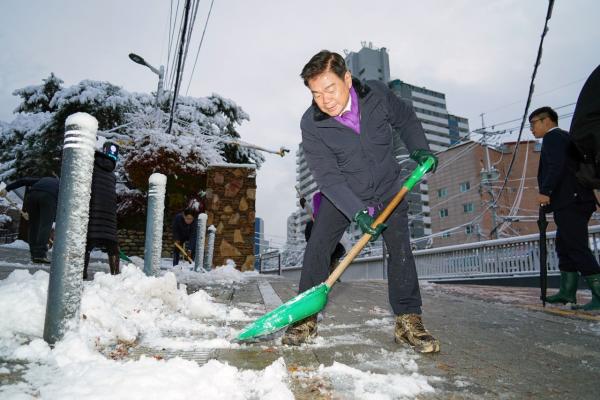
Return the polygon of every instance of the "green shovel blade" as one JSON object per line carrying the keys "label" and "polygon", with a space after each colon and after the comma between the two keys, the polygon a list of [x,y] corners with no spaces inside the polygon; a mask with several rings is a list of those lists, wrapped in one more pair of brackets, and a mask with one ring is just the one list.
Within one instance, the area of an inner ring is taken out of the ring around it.
{"label": "green shovel blade", "polygon": [[329,288],[324,282],[294,297],[277,308],[261,317],[253,323],[246,326],[238,336],[237,340],[245,340],[275,332],[293,323],[308,317],[322,310],[327,302]]}

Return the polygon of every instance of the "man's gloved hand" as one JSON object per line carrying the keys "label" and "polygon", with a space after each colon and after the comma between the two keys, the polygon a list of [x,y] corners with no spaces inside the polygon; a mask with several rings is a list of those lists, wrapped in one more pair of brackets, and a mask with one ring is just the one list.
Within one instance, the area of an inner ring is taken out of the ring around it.
{"label": "man's gloved hand", "polygon": [[410,154],[410,158],[417,162],[420,166],[421,165],[430,157],[432,157],[434,161],[433,165],[430,171],[431,173],[435,172],[438,163],[438,159],[431,151],[424,149],[417,149]]}
{"label": "man's gloved hand", "polygon": [[379,236],[383,230],[388,226],[382,223],[375,228],[370,227],[374,221],[373,217],[369,216],[368,210],[363,210],[356,213],[354,217],[354,221],[356,222],[363,233],[364,234],[368,233],[372,236],[370,240],[372,242],[376,240]]}

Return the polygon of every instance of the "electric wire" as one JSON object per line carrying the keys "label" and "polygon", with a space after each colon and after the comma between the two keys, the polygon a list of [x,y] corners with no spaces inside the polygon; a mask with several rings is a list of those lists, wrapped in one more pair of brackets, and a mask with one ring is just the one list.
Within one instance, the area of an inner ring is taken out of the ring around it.
{"label": "electric wire", "polygon": [[206,31],[207,27],[211,14],[213,6],[214,0],[211,0],[211,2],[207,17],[205,23],[199,44],[195,58],[194,64],[192,70],[186,91],[186,97],[188,94],[189,90],[193,77],[197,63],[199,54],[202,46]]}

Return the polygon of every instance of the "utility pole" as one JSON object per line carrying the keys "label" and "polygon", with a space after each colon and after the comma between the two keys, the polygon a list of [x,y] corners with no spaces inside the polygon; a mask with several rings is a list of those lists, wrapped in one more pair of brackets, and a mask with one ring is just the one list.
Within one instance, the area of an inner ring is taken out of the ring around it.
{"label": "utility pole", "polygon": [[489,231],[496,240],[498,237],[496,228],[496,223],[497,217],[496,212],[497,206],[494,202],[493,182],[498,179],[498,171],[493,167],[491,165],[489,153],[489,147],[487,141],[487,137],[488,133],[485,129],[483,113],[481,115],[482,123],[482,127],[479,131],[482,135],[482,141],[481,143],[484,148],[485,165],[485,169],[481,171],[481,186],[485,187],[490,197],[491,205],[491,223],[492,231]]}

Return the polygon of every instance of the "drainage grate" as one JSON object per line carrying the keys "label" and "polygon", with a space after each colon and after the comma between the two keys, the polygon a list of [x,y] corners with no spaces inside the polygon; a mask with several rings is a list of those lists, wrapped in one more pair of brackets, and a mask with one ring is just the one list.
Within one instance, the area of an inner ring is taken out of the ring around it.
{"label": "drainage grate", "polygon": [[214,349],[205,349],[183,350],[161,349],[151,348],[140,346],[128,349],[128,358],[138,360],[142,355],[155,358],[168,360],[177,357],[187,360],[196,362],[199,366],[205,364],[212,358],[211,355]]}

